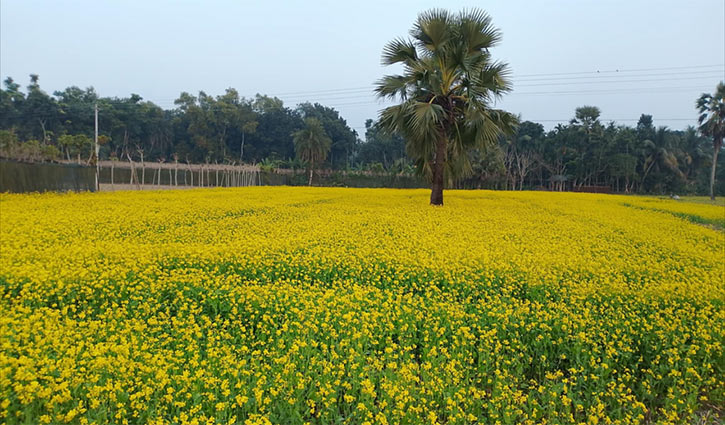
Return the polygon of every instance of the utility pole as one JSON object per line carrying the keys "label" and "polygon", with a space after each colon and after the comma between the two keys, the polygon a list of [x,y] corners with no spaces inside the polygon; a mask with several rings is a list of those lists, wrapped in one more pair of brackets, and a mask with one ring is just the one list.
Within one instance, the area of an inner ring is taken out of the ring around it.
{"label": "utility pole", "polygon": [[99,149],[98,134],[98,107],[97,102],[94,107],[95,125],[94,137],[95,149],[96,171],[95,175],[95,179],[96,191],[100,191],[99,181],[100,169],[99,153],[100,147]]}

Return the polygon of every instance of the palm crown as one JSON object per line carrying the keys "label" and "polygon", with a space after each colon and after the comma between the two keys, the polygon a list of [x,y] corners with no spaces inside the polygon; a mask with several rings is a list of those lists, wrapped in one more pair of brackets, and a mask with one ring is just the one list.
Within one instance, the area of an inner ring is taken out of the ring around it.
{"label": "palm crown", "polygon": [[714,138],[714,144],[719,140],[721,144],[722,140],[725,135],[725,83],[720,82],[717,87],[714,95],[708,94],[702,94],[698,100],[696,105],[700,114],[698,121],[700,125],[700,130],[703,134]]}

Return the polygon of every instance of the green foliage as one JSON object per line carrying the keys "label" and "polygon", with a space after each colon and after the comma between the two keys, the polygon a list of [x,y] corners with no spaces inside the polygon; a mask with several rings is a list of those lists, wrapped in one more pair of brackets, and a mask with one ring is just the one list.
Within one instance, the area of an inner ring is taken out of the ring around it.
{"label": "green foliage", "polygon": [[57,147],[35,140],[20,141],[13,130],[0,130],[0,158],[6,158],[24,161],[34,161],[38,162],[42,161],[55,160],[59,158],[61,154]]}
{"label": "green foliage", "polygon": [[63,135],[58,138],[58,145],[66,154],[68,158],[74,157],[78,158],[78,162],[80,163],[80,156],[86,156],[90,157],[94,152],[94,144],[91,138],[82,134],[77,134],[75,135]]}
{"label": "green foliage", "polygon": [[13,148],[19,144],[17,136],[13,130],[0,130],[0,151],[5,151]]}
{"label": "green foliage", "polygon": [[405,150],[405,141],[400,135],[387,133],[381,129],[379,123],[375,122],[371,119],[368,119],[365,124],[366,129],[365,136],[365,142],[360,145],[357,159],[360,163],[369,164],[379,162],[387,169],[391,168],[396,162],[401,161],[408,162],[408,157]]}

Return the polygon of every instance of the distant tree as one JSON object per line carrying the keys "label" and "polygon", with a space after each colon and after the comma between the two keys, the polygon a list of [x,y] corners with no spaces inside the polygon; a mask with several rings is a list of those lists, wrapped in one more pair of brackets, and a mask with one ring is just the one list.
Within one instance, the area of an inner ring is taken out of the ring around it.
{"label": "distant tree", "polygon": [[495,188],[497,189],[505,187],[504,183],[508,180],[510,176],[505,163],[505,156],[503,144],[498,145],[492,145],[482,149],[474,149],[469,152],[470,162],[472,166],[472,171],[471,175],[462,181],[462,187],[479,189],[486,188]]}
{"label": "distant tree", "polygon": [[114,152],[120,159],[137,153],[136,145],[142,145],[150,157],[167,156],[171,148],[171,136],[169,115],[159,107],[151,102],[144,101],[140,95],[132,94],[126,98],[105,98],[99,99],[99,125],[102,133],[110,136],[110,143],[104,148],[109,156]]}
{"label": "distant tree", "polygon": [[610,145],[611,150],[607,159],[610,183],[615,191],[628,193],[632,191],[637,181],[637,173],[638,157],[635,155],[637,142],[637,138],[636,131],[630,127],[620,126],[615,128]]}
{"label": "distant tree", "polygon": [[292,135],[294,142],[296,154],[298,159],[307,165],[309,169],[309,178],[308,185],[312,184],[313,173],[315,166],[321,164],[326,158],[331,146],[332,142],[325,132],[324,128],[318,119],[312,117],[306,119],[304,128],[293,133]]}
{"label": "distant tree", "polygon": [[256,94],[255,98],[252,102],[252,106],[256,112],[261,113],[265,113],[271,110],[280,109],[284,107],[283,101],[276,97],[270,97],[266,95]]}
{"label": "distant tree", "polygon": [[94,152],[94,147],[93,140],[89,137],[83,134],[79,134],[75,135],[63,135],[58,138],[58,145],[65,151],[67,159],[70,160],[71,156],[76,156],[78,164],[82,163],[80,158],[84,155],[89,155],[88,163],[91,159]]}
{"label": "distant tree", "polygon": [[253,134],[258,124],[257,115],[252,108],[251,102],[239,97],[238,92],[232,88],[228,88],[224,94],[208,101],[209,109],[208,115],[212,123],[210,138],[217,141],[213,150],[212,158],[216,160],[234,159],[239,151],[240,162],[243,156],[243,147],[247,134]]}
{"label": "distant tree", "polygon": [[274,161],[279,160],[292,160],[295,156],[295,147],[292,134],[305,126],[304,120],[298,112],[284,106],[280,99],[258,95],[252,103],[252,107],[257,116],[257,126],[254,133],[246,135],[245,152],[245,157],[257,162],[267,159]]}
{"label": "distant tree", "polygon": [[254,134],[259,124],[257,120],[255,115],[255,119],[248,121],[243,124],[241,129],[242,135],[240,146],[240,162],[244,161],[243,160],[244,148],[246,136],[248,134]]}
{"label": "distant tree", "polygon": [[524,181],[529,173],[533,170],[536,165],[536,157],[535,152],[536,148],[541,142],[541,138],[543,138],[544,130],[542,125],[528,121],[524,121],[519,125],[514,134],[509,137],[503,138],[503,146],[504,162],[509,176],[510,188],[515,190],[518,183],[519,190],[523,190]]}
{"label": "distant tree", "polygon": [[346,168],[350,166],[351,160],[357,146],[357,133],[347,125],[347,122],[340,116],[338,111],[333,108],[322,105],[318,103],[302,103],[297,106],[297,112],[305,118],[312,117],[317,118],[321,123],[326,133],[332,141],[328,160],[331,166],[338,168]]}
{"label": "distant tree", "polygon": [[584,105],[586,106],[577,107],[575,111],[575,116],[572,120],[572,124],[576,124],[581,126],[587,131],[592,131],[597,124],[599,124],[599,119],[601,112],[599,108],[595,106],[588,106]]}
{"label": "distant tree", "polygon": [[430,205],[442,205],[444,183],[472,172],[468,150],[477,147],[483,147],[496,143],[500,135],[512,131],[517,119],[509,113],[491,107],[492,102],[512,88],[507,79],[507,65],[492,60],[489,50],[501,40],[500,32],[492,26],[491,19],[485,12],[478,10],[465,11],[455,15],[443,10],[430,10],[419,15],[411,31],[412,40],[396,39],[387,44],[383,50],[382,61],[384,65],[403,64],[403,75],[388,75],[377,83],[376,94],[382,98],[399,98],[402,103],[384,109],[380,116],[380,125],[388,131],[400,134],[406,139],[407,151],[415,159],[419,172],[431,179]]}
{"label": "distant tree", "polygon": [[371,163],[378,162],[383,164],[386,169],[390,169],[396,161],[402,161],[409,162],[408,156],[406,155],[404,138],[397,134],[391,134],[381,129],[378,122],[368,119],[365,123],[365,142],[359,145],[358,160],[364,163]]}
{"label": "distant tree", "polygon": [[597,176],[601,174],[606,167],[605,155],[608,147],[604,135],[604,127],[599,119],[601,113],[599,108],[595,106],[582,106],[575,109],[575,117],[570,123],[575,135],[575,142],[572,147],[575,153],[574,159],[570,163],[574,176],[573,184],[576,186],[589,185]]}
{"label": "distant tree", "polygon": [[[682,173],[679,168],[676,152],[678,148],[678,139],[667,127],[658,127],[653,136],[652,140],[645,140],[641,148],[643,171],[641,178],[643,186],[648,184],[648,177],[650,177],[649,186],[650,189],[664,188],[665,175],[672,178],[679,178],[683,177]],[[652,175],[653,172],[657,174]]]}
{"label": "distant tree", "polygon": [[0,156],[5,156],[10,157],[12,152],[19,144],[18,138],[13,130],[0,130]]}
{"label": "distant tree", "polygon": [[91,135],[94,127],[94,105],[98,100],[98,96],[94,89],[90,87],[84,90],[75,86],[71,86],[62,91],[58,91],[54,92],[54,96],[58,99],[58,103],[60,110],[60,117],[65,134],[86,134]]}
{"label": "distant tree", "polygon": [[703,93],[696,103],[697,108],[700,115],[698,118],[700,132],[704,135],[713,139],[713,153],[710,177],[710,199],[715,200],[715,191],[714,193],[716,166],[718,154],[722,147],[725,134],[725,83],[719,82],[714,95]]}
{"label": "distant tree", "polygon": [[678,153],[680,160],[684,167],[684,173],[687,180],[692,180],[697,177],[698,171],[703,170],[706,166],[705,164],[710,157],[709,153],[710,145],[705,137],[698,133],[697,129],[692,126],[688,126],[682,134],[681,138],[680,149]]}
{"label": "distant tree", "polygon": [[40,89],[39,82],[39,78],[37,74],[30,74],[30,83],[27,88],[28,94],[23,104],[21,112],[24,123],[25,134],[22,135],[27,138],[40,139],[44,143],[49,142],[58,129],[60,122],[60,113],[58,104],[56,100]]}
{"label": "distant tree", "polygon": [[652,115],[645,114],[641,114],[636,127],[637,136],[640,141],[649,140],[653,140],[654,136],[656,130],[653,124],[653,119]]}
{"label": "distant tree", "polygon": [[19,123],[20,114],[22,110],[22,105],[25,99],[25,95],[20,90],[20,85],[14,82],[14,81],[11,77],[7,77],[4,81],[5,90],[0,90],[0,128],[9,129],[17,126]]}

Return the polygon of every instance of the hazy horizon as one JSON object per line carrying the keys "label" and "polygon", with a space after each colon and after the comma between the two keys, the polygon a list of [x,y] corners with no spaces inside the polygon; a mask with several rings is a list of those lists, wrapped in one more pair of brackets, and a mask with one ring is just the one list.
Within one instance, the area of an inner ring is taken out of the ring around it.
{"label": "hazy horizon", "polygon": [[[134,92],[166,109],[174,108],[173,102],[183,90],[196,95],[200,90],[215,96],[232,86],[244,97],[252,97],[257,93],[280,97],[289,108],[306,100],[334,107],[363,138],[365,119],[377,117],[377,111],[384,106],[371,94],[374,81],[397,70],[379,65],[384,44],[396,37],[406,36],[418,13],[441,4],[433,1],[380,2],[362,3],[323,2],[243,4],[234,2],[89,2],[56,3],[5,0],[0,6],[0,77],[12,77],[25,88],[30,73],[39,74],[41,88],[50,93],[71,86],[94,87],[100,96],[127,97]],[[502,43],[492,51],[493,58],[510,63],[515,88],[498,106],[549,128],[572,119],[576,106],[593,105],[602,109],[602,120],[634,125],[642,112],[653,115],[656,125],[679,129],[696,124],[695,99],[703,92],[712,92],[719,81],[725,79],[725,1],[703,0],[692,2],[565,1],[552,4],[527,4],[525,9],[506,1],[478,2],[450,1],[444,6],[452,12],[476,6],[488,12],[503,35]]]}

